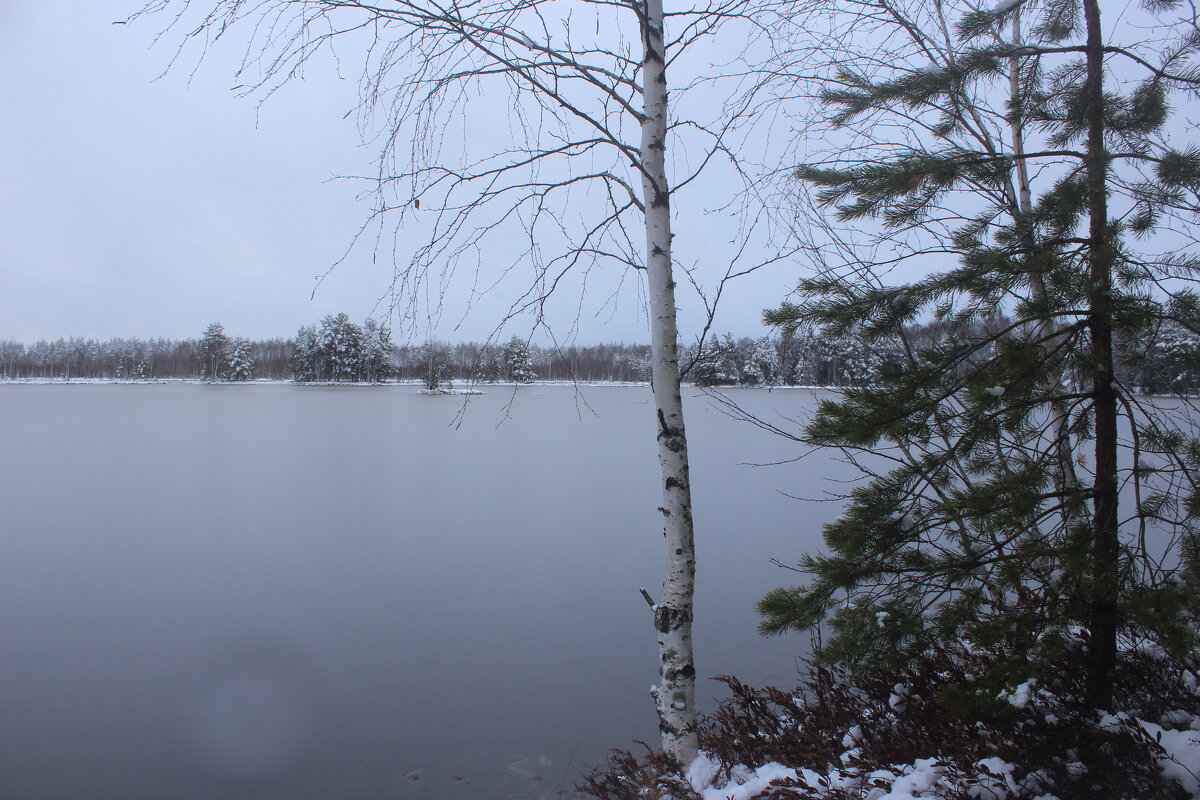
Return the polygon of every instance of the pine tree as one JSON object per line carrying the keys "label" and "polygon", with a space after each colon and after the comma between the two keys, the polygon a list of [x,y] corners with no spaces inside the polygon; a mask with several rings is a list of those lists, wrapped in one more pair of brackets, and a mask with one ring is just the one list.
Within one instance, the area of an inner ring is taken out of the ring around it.
{"label": "pine tree", "polygon": [[729,332],[721,336],[714,335],[709,341],[700,345],[693,356],[693,363],[688,375],[697,387],[724,386],[733,386],[741,383],[742,369],[738,357],[737,348]]}
{"label": "pine tree", "polygon": [[254,379],[254,360],[251,353],[251,343],[245,337],[235,337],[230,344],[227,365],[228,379],[232,381],[248,381]]}
{"label": "pine tree", "polygon": [[1173,321],[1166,320],[1120,342],[1117,348],[1120,359],[1117,370],[1119,380],[1146,393],[1155,394],[1172,393],[1195,395],[1200,387],[1200,335]]}
{"label": "pine tree", "polygon": [[810,327],[798,326],[794,330],[790,327],[781,330],[777,339],[777,347],[782,379],[784,385],[817,385],[819,381],[815,356],[817,341]]}
{"label": "pine tree", "polygon": [[537,376],[534,372],[532,358],[528,342],[514,335],[505,346],[503,357],[504,372],[507,380],[519,384],[526,384],[533,383]]}
{"label": "pine tree", "polygon": [[[138,369],[139,361],[138,354],[134,342],[125,340],[120,340],[113,349],[113,353],[115,360],[114,377],[119,380],[142,379]],[[60,342],[52,343],[48,359],[56,364],[60,360],[65,348]]]}
{"label": "pine tree", "polygon": [[197,347],[197,353],[201,366],[200,372],[202,380],[213,381],[225,380],[227,376],[227,363],[229,344],[229,339],[220,323],[214,322],[208,326]]}
{"label": "pine tree", "polygon": [[382,381],[389,377],[392,372],[390,331],[371,318],[365,321],[362,332],[360,360],[363,380],[374,383]]}
{"label": "pine tree", "polygon": [[782,370],[777,343],[769,336],[764,336],[756,341],[747,368],[747,374],[750,378],[749,382],[753,385],[765,384],[770,386],[779,385],[783,382]]}
{"label": "pine tree", "polygon": [[471,363],[471,380],[483,383],[494,383],[500,380],[503,375],[504,371],[500,362],[500,356],[492,345],[484,345],[477,352]]}
{"label": "pine tree", "polygon": [[362,367],[361,357],[363,336],[361,329],[350,321],[345,312],[334,315],[329,315],[324,318],[316,335],[318,349],[320,353],[319,362],[323,369],[318,369],[318,380],[353,381],[361,379]]}
{"label": "pine tree", "polygon": [[289,364],[293,380],[297,382],[305,382],[316,380],[318,375],[318,353],[316,329],[311,326],[302,326],[298,331],[296,336],[292,343]]}
{"label": "pine tree", "polygon": [[[981,12],[964,3],[952,28],[893,15],[875,17],[906,44],[866,72],[842,61],[821,95],[834,125],[868,139],[835,163],[800,166],[796,176],[816,191],[815,204],[863,232],[840,243],[857,258],[801,282],[798,301],[766,313],[766,320],[789,331],[803,325],[901,344],[901,360],[874,386],[855,388],[821,404],[802,438],[811,445],[840,448],[865,469],[841,516],[824,530],[829,552],[801,560],[809,585],[773,591],[760,604],[766,632],[805,628],[828,617],[833,633],[822,656],[867,668],[904,661],[960,638],[1000,655],[1000,683],[1064,652],[1079,629],[1087,631],[1086,703],[1110,709],[1118,636],[1148,636],[1180,660],[1196,652],[1195,631],[1187,617],[1196,571],[1200,446],[1187,420],[1161,412],[1117,381],[1114,344],[1169,320],[1189,331],[1200,331],[1200,299],[1186,287],[1200,269],[1191,239],[1161,245],[1166,255],[1134,250],[1160,233],[1197,222],[1200,148],[1177,149],[1168,139],[1169,95],[1186,100],[1200,85],[1194,59],[1200,40],[1190,23],[1160,27],[1155,51],[1104,35],[1098,0],[1016,1]],[[958,261],[913,283],[888,287],[879,277],[895,263],[876,259],[887,244],[928,263],[950,252]],[[911,327],[931,313],[945,334],[930,345],[914,342]],[[1105,59],[1121,60],[1122,81],[1114,80]],[[1132,69],[1145,70],[1139,83],[1127,80]],[[1148,15],[1172,4],[1147,4]]]}

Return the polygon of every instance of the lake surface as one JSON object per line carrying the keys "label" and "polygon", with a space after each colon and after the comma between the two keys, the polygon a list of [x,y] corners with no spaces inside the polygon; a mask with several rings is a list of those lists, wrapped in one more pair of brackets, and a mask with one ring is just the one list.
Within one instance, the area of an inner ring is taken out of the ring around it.
{"label": "lake surface", "polygon": [[[610,749],[658,736],[648,688],[657,680],[654,632],[639,586],[658,596],[662,561],[659,481],[650,390],[645,387],[495,387],[473,398],[421,395],[412,387],[207,386],[202,385],[0,385],[0,800],[268,800],[556,797]],[[686,396],[698,545],[696,640],[699,693],[708,709],[724,687],[702,678],[731,673],[750,683],[792,684],[806,639],[758,637],[753,604],[769,589],[798,577],[773,565],[814,547],[836,504],[801,502],[785,495],[821,496],[849,468],[823,456],[764,468],[749,465],[795,458],[799,446],[730,418],[702,393]],[[803,415],[814,401],[807,391],[733,391],[738,403],[772,420]]]}

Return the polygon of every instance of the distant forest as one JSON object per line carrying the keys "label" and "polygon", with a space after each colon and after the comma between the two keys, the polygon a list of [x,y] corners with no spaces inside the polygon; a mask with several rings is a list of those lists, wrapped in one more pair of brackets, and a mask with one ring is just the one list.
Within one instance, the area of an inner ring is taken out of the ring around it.
{"label": "distant forest", "polygon": [[[168,378],[225,381],[261,379],[324,382],[422,381],[432,388],[455,382],[530,382],[534,381],[641,382],[650,380],[650,346],[618,343],[558,347],[538,345],[515,336],[506,343],[448,342],[394,345],[387,330],[370,319],[360,327],[341,314],[327,316],[319,325],[302,327],[294,338],[254,341],[226,335],[220,323],[213,323],[198,339],[111,339],[104,341],[74,337],[26,344],[13,340],[0,340],[0,380],[53,379],[104,379],[146,381]],[[726,334],[708,337],[702,346],[686,345],[680,350],[686,380],[700,386],[856,386],[885,381],[888,371],[903,368],[905,348],[937,347],[944,334],[940,324],[910,327],[904,341],[869,344],[853,333],[834,334],[813,329],[777,333],[756,339]],[[1125,385],[1146,392],[1196,394],[1200,389],[1200,337],[1182,328],[1163,325],[1120,343],[1122,362],[1118,377]],[[977,335],[1008,337],[1006,319],[980,322]]]}

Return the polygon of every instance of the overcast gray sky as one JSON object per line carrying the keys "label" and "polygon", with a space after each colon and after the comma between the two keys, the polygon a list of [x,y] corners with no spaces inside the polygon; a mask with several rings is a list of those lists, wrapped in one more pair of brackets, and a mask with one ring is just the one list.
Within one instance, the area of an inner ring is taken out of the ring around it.
{"label": "overcast gray sky", "polygon": [[[341,256],[370,208],[355,197],[361,187],[330,179],[337,174],[369,174],[373,151],[360,145],[355,119],[343,117],[355,105],[357,83],[316,68],[259,107],[231,91],[239,49],[230,46],[213,52],[195,72],[179,66],[158,81],[177,39],[150,46],[160,20],[113,25],[140,6],[137,0],[0,0],[0,106],[5,110],[0,139],[6,167],[0,185],[0,337],[28,341],[65,335],[195,337],[209,321],[220,320],[231,334],[261,338],[286,335],[328,313],[345,311],[358,321],[371,313],[388,285],[392,265],[361,246],[318,287],[315,280]],[[565,329],[579,316],[578,341],[646,341],[644,310],[628,276],[615,311],[601,302],[617,284],[592,283],[593,302],[564,301],[556,324]],[[756,335],[762,307],[776,303],[794,280],[794,269],[785,266],[743,285],[725,298],[719,329]],[[494,330],[502,305],[479,304],[455,331],[445,321],[435,333],[449,339],[481,338]],[[681,299],[684,336],[696,333],[700,308],[694,297]],[[703,231],[709,222],[692,218],[694,230]],[[688,236],[689,219],[683,219],[679,235]]]}

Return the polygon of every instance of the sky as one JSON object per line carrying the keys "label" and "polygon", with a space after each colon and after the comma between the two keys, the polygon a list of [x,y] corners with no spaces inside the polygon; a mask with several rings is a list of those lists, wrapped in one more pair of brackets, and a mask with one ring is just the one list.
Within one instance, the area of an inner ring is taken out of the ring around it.
{"label": "sky", "polygon": [[[61,337],[197,337],[209,322],[221,321],[229,334],[260,338],[285,337],[328,314],[344,311],[357,320],[389,313],[379,303],[392,278],[389,254],[360,244],[336,268],[371,208],[359,198],[361,186],[334,176],[371,174],[374,149],[363,145],[353,113],[358,86],[330,69],[312,69],[261,104],[232,90],[241,49],[231,46],[214,48],[199,65],[188,59],[164,74],[179,36],[153,41],[165,19],[113,25],[141,7],[138,0],[0,0],[0,110],[0,148],[6,154],[0,188],[0,337],[28,342]],[[648,340],[645,306],[635,278],[610,271],[590,278],[583,300],[576,285],[550,311],[550,326],[581,343]],[[740,335],[761,335],[760,311],[782,299],[799,273],[787,263],[742,281],[724,294],[716,327]],[[457,341],[492,336],[507,306],[503,293],[476,301],[468,311],[450,296],[440,318],[411,325],[412,333]],[[700,242],[725,230],[700,214],[678,210],[677,237]],[[683,339],[700,332],[702,305],[686,293],[679,300]],[[698,275],[717,267],[692,256]],[[510,332],[526,334],[533,325],[517,322]]]}

